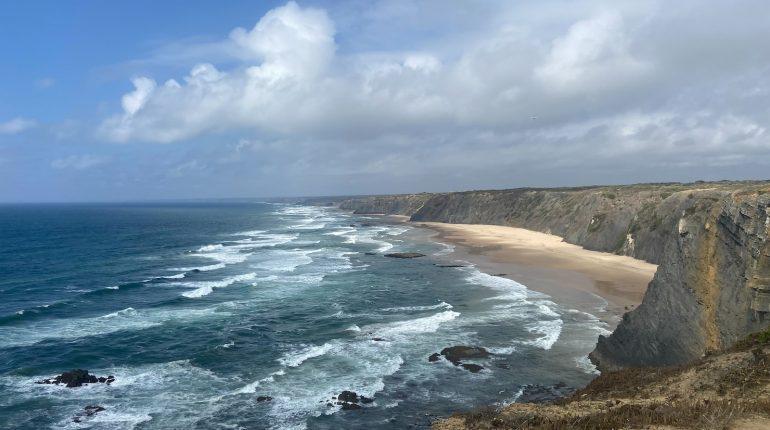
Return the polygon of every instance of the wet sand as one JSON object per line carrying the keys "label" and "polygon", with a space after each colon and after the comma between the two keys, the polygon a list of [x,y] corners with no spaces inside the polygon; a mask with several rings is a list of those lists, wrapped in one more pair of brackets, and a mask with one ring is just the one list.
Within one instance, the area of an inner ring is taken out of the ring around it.
{"label": "wet sand", "polygon": [[[557,236],[513,227],[484,225],[452,224],[428,222],[419,222],[414,225],[431,229],[437,233],[433,240],[454,245],[456,249],[446,257],[450,260],[467,261],[486,273],[505,276],[525,285],[530,289],[550,295],[558,302],[571,305],[581,310],[592,312],[614,328],[622,314],[640,304],[648,285],[657,269],[656,265],[629,257],[587,250],[579,246],[567,243]],[[606,306],[596,306],[598,297],[606,301]]]}

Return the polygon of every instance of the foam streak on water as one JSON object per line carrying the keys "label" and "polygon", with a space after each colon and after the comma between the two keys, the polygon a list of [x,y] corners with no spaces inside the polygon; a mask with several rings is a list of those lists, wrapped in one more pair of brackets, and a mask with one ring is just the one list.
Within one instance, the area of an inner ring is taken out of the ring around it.
{"label": "foam streak on water", "polygon": [[[0,219],[0,232],[21,232],[30,248],[0,255],[12,270],[0,282],[0,428],[94,428],[117,429],[150,428],[353,428],[396,429],[429,424],[425,414],[445,415],[459,409],[515,399],[523,383],[549,383],[553,373],[570,385],[584,385],[595,372],[585,358],[597,336],[609,327],[589,312],[567,309],[516,281],[483,273],[473,267],[438,267],[452,258],[453,247],[432,242],[430,233],[408,225],[354,215],[333,208],[282,204],[216,204],[141,206],[64,208],[38,220],[42,210]],[[470,361],[485,368],[474,374],[445,360],[427,361],[430,355],[453,345],[482,346],[495,355]],[[97,375],[114,375],[117,382],[70,389],[33,382],[73,368],[84,368]],[[345,389],[375,399],[361,411],[342,411],[335,398]],[[107,409],[76,424],[71,418],[86,406],[99,404]],[[408,260],[385,258],[382,253],[395,251],[424,253],[424,258]],[[256,402],[257,396],[271,396],[271,401]],[[41,231],[27,228],[26,219]]]}

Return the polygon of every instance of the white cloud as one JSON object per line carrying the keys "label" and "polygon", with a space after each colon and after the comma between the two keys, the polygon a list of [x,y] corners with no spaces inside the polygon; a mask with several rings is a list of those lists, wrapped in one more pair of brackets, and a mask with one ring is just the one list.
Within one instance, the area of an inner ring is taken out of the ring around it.
{"label": "white cloud", "polygon": [[[770,29],[756,16],[763,4],[749,0],[704,10],[697,2],[684,1],[670,7],[642,6],[597,0],[575,2],[542,2],[518,7],[503,1],[483,19],[469,16],[469,21],[485,23],[469,34],[454,33],[454,21],[443,24],[453,43],[345,52],[338,45],[335,25],[327,12],[290,3],[266,13],[251,30],[238,28],[218,44],[221,56],[229,56],[236,65],[215,65],[218,56],[194,66],[185,77],[160,84],[147,76],[133,79],[135,89],[123,96],[122,111],[103,121],[100,131],[112,141],[177,142],[217,133],[249,137],[234,149],[216,155],[220,165],[259,157],[262,171],[271,163],[291,168],[355,174],[397,172],[407,176],[447,171],[458,175],[463,166],[478,166],[479,179],[498,168],[497,179],[516,168],[525,173],[536,165],[569,166],[604,164],[607,169],[629,166],[733,166],[750,160],[757,163],[770,154],[766,130],[770,127],[770,47],[758,41],[770,39]],[[385,23],[397,23],[408,14],[437,12],[405,3],[391,6]],[[177,174],[216,166],[197,163],[180,165]]]}
{"label": "white cloud", "polygon": [[231,32],[230,37],[241,50],[244,57],[263,61],[262,66],[254,69],[250,72],[269,80],[276,79],[290,75],[313,75],[322,71],[334,55],[334,26],[324,11],[311,8],[301,9],[293,0],[282,7],[271,10],[249,31],[242,28],[237,28]]}
{"label": "white cloud", "polygon": [[12,119],[5,122],[0,123],[0,134],[8,134],[10,135],[17,134],[34,127],[37,123],[33,120],[18,117]]}
{"label": "white cloud", "polygon": [[63,169],[84,170],[99,165],[103,164],[109,161],[109,158],[87,154],[82,155],[73,155],[62,158],[56,159],[51,162],[51,167],[57,169]]}
{"label": "white cloud", "polygon": [[156,87],[156,83],[151,79],[144,77],[140,77],[132,80],[132,82],[135,87],[134,91],[123,96],[122,99],[122,106],[127,116],[132,116],[142,108],[147,101],[149,97]]}
{"label": "white cloud", "polygon": [[577,22],[570,27],[566,35],[553,41],[552,46],[545,63],[535,69],[535,76],[547,87],[558,90],[595,92],[600,88],[611,89],[642,77],[651,70],[651,65],[636,58],[631,54],[622,16],[617,12],[602,12],[596,16]]}

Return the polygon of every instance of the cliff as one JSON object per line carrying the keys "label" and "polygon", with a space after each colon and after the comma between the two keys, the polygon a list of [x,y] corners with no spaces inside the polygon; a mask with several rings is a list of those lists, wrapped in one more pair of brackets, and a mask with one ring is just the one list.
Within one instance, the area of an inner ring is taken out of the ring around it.
{"label": "cliff", "polygon": [[486,224],[513,226],[559,235],[566,241],[589,249],[631,256],[657,264],[659,268],[640,306],[626,315],[610,337],[601,337],[591,358],[603,370],[632,366],[681,364],[698,358],[711,351],[723,350],[748,334],[766,328],[770,322],[770,248],[767,238],[770,233],[770,182],[702,182],[552,189],[522,189],[366,197],[345,200],[340,203],[341,208],[357,212],[408,215],[414,221]]}
{"label": "cliff", "polygon": [[349,210],[359,214],[382,214],[410,216],[419,210],[427,200],[431,199],[434,195],[426,193],[414,194],[390,196],[372,196],[349,199],[340,202],[339,207],[345,210]]}

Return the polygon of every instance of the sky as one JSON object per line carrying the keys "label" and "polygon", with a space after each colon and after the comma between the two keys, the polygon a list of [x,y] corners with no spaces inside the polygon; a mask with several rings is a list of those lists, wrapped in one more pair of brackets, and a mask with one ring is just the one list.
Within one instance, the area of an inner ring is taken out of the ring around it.
{"label": "sky", "polygon": [[226,1],[30,1],[0,3],[0,202],[120,201],[133,200],[337,195],[706,180],[770,178],[770,12],[765,1],[610,1],[588,0],[554,1]]}

